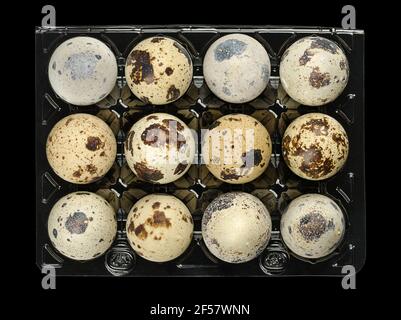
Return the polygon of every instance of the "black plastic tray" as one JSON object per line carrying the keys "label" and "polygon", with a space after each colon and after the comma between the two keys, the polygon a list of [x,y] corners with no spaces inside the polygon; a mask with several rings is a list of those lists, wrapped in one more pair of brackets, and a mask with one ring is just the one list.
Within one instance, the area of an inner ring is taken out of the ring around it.
{"label": "black plastic tray", "polygon": [[[323,28],[256,27],[204,26],[108,26],[104,27],[75,27],[37,28],[35,36],[36,91],[36,262],[38,266],[52,265],[57,268],[57,275],[98,276],[284,276],[311,275],[341,275],[341,266],[352,265],[358,270],[362,269],[366,254],[365,201],[364,82],[364,32],[360,30],[347,30]],[[139,181],[126,164],[123,155],[123,143],[127,132],[134,122],[143,116],[155,112],[166,112],[177,116],[187,123],[189,127],[199,131],[222,115],[237,112],[252,115],[263,123],[270,133],[273,144],[272,161],[263,175],[254,181],[243,185],[230,185],[215,179],[201,163],[201,153],[198,149],[198,164],[193,164],[188,172],[176,182],[165,185],[154,185]],[[204,209],[219,193],[240,190],[251,193],[260,198],[270,211],[273,223],[273,234],[268,246],[259,258],[243,264],[227,264],[213,257],[208,251],[202,240],[200,223]],[[88,185],[75,185],[62,180],[51,169],[46,158],[45,145],[48,134],[57,121],[70,113],[85,112],[97,115],[108,123],[116,135],[118,144],[116,163],[103,179]],[[319,107],[300,106],[287,96],[280,86],[278,70],[281,55],[290,44],[302,37],[313,34],[333,39],[345,50],[350,66],[350,79],[342,95],[332,103]],[[52,247],[47,232],[47,218],[52,207],[57,200],[66,194],[78,190],[86,190],[96,192],[107,199],[118,212],[118,234],[115,242],[106,254],[88,262],[78,262],[63,257]],[[53,51],[59,44],[69,38],[80,35],[88,35],[99,39],[109,45],[116,55],[119,69],[116,86],[112,93],[97,105],[85,107],[71,105],[61,100],[50,87],[47,74],[48,62]],[[203,80],[202,69],[202,58],[210,44],[219,37],[230,33],[244,33],[254,37],[264,45],[269,54],[272,66],[272,73],[269,86],[258,98],[246,104],[236,105],[225,103],[211,93]],[[185,95],[177,101],[166,106],[145,105],[132,95],[125,84],[124,73],[125,59],[135,44],[145,38],[160,34],[168,35],[180,41],[192,55],[194,67],[193,83]],[[125,227],[126,216],[133,203],[146,194],[157,192],[173,194],[185,202],[192,213],[195,225],[192,244],[184,254],[175,260],[167,263],[154,263],[145,260],[133,252],[126,240]],[[291,173],[285,165],[281,155],[281,137],[290,121],[302,114],[316,111],[331,115],[341,123],[347,132],[350,144],[350,153],[345,166],[336,176],[321,182],[314,182],[301,179]],[[279,226],[280,216],[289,201],[299,194],[315,192],[330,196],[341,206],[347,216],[347,228],[345,238],[337,250],[326,259],[313,261],[298,258],[291,254],[285,247],[280,238]]]}

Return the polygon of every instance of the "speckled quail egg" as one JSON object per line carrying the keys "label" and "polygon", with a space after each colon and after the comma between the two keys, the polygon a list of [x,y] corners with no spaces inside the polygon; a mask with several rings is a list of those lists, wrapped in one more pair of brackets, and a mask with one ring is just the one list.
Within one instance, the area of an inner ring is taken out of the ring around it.
{"label": "speckled quail egg", "polygon": [[280,80],[285,90],[291,98],[302,104],[310,106],[319,106],[330,102],[336,99],[343,91],[347,84],[349,76],[349,67],[346,55],[340,47],[334,42],[323,37],[311,36],[300,39],[290,46],[283,54],[280,65]]}
{"label": "speckled quail egg", "polygon": [[207,247],[214,256],[226,262],[233,263],[242,263],[253,259],[259,255],[267,245],[270,239],[272,225],[269,212],[262,202],[257,198],[249,193],[241,192],[229,192],[221,195],[214,199],[207,207],[203,215],[202,222],[202,231],[203,239]]}
{"label": "speckled quail egg", "polygon": [[92,37],[80,37],[82,36],[69,39],[60,44],[53,53],[49,62],[48,73],[50,83],[53,89],[58,96],[65,101],[72,104],[85,106],[95,104],[105,98],[112,90],[116,84],[117,74],[117,64],[116,59],[113,53],[106,44]]}
{"label": "speckled quail egg", "polygon": [[48,136],[46,146],[46,153],[49,164],[57,175],[68,182],[79,184],[87,184],[98,180],[104,176],[112,166],[115,160],[117,147],[116,143],[116,139],[111,129],[104,121],[97,117],[89,114],[78,113],[70,115],[62,119],[53,127]]}
{"label": "speckled quail egg", "polygon": [[154,113],[143,118],[136,122],[129,131],[124,145],[125,155],[128,165],[138,178],[153,183],[163,184],[172,182],[180,178],[186,173],[193,161],[196,147],[194,137],[188,126],[182,121],[176,117],[169,114],[161,113]]}
{"label": "speckled quail egg", "polygon": [[144,102],[157,105],[167,104],[180,98],[187,90],[191,84],[193,72],[193,67],[191,58],[187,50],[179,43],[173,39],[162,36],[148,38],[142,41],[134,47],[127,58],[125,69],[125,75],[128,85],[133,93]]}
{"label": "speckled quail egg", "polygon": [[108,250],[114,240],[117,230],[117,222],[114,210],[108,202],[100,196],[94,193],[81,191],[68,194],[56,202],[51,211],[48,220],[48,233],[52,244],[60,253],[69,258],[77,260],[89,260],[98,257]]}
{"label": "speckled quail egg", "polygon": [[139,255],[148,260],[156,262],[163,262],[172,260],[178,257],[187,249],[191,242],[193,233],[193,220],[190,212],[183,202],[177,198],[171,195],[161,194],[152,194],[144,197],[137,201],[131,209],[127,218],[126,230],[130,245]]}
{"label": "speckled quail egg", "polygon": [[313,259],[325,257],[334,251],[338,246],[343,238],[345,231],[345,224],[343,212],[340,208],[333,200],[326,196],[318,194],[305,194],[292,201],[286,209],[281,218],[281,233],[283,240],[291,251],[301,257]]}
{"label": "speckled quail egg", "polygon": [[349,144],[347,135],[344,129],[338,121],[327,115],[319,113],[309,113],[297,118],[289,125],[284,134],[282,145],[283,155],[285,162],[292,171],[300,177],[309,180],[321,180],[329,178],[336,174],[344,165],[348,156],[349,148]]}
{"label": "speckled quail egg", "polygon": [[257,120],[250,116],[242,114],[230,114],[222,117],[214,122],[204,136],[202,147],[202,152],[203,158],[210,172],[217,178],[225,182],[233,184],[240,184],[249,182],[260,176],[268,167],[272,151],[272,145],[269,133],[265,127]]}
{"label": "speckled quail egg", "polygon": [[204,78],[211,91],[219,98],[227,102],[234,103],[244,103],[253,100],[265,90],[270,76],[270,59],[264,47],[256,40],[248,35],[240,34],[229,34],[218,39],[208,49],[204,58],[203,67]]}

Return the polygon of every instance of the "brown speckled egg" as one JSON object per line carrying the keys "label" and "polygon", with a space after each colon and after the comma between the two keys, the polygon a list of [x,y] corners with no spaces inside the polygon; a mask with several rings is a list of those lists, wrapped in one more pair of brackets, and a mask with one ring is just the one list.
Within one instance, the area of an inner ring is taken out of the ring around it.
{"label": "brown speckled egg", "polygon": [[191,57],[185,48],[179,43],[173,39],[167,37],[160,36],[148,38],[142,41],[134,47],[127,58],[125,70],[125,75],[128,85],[133,93],[144,102],[157,105],[167,104],[180,98],[188,89],[192,80],[193,68]]}
{"label": "brown speckled egg", "polygon": [[265,90],[269,80],[270,74],[270,59],[264,47],[256,39],[244,34],[230,34],[222,37],[215,41],[209,48],[204,58],[203,69],[205,80],[209,88],[216,96],[225,101],[232,103],[244,103],[253,100]]}
{"label": "brown speckled egg", "polygon": [[349,150],[349,144],[347,135],[344,129],[338,121],[327,115],[319,113],[309,113],[297,118],[289,125],[284,134],[282,144],[283,156],[285,161],[288,166],[294,173],[302,178],[309,180],[322,180],[333,176],[342,168],[346,161]]}
{"label": "brown speckled egg", "polygon": [[257,178],[265,171],[269,164],[272,150],[272,146],[270,136],[266,128],[257,120],[250,116],[242,114],[230,114],[222,117],[214,122],[206,133],[203,140],[202,151],[203,158],[210,172],[217,178],[225,182],[233,184],[240,184],[249,182]]}
{"label": "brown speckled egg", "polygon": [[97,103],[106,97],[113,89],[116,83],[117,75],[117,64],[116,59],[113,53],[106,44],[92,37],[75,37],[65,41],[56,48],[52,55],[49,63],[48,72],[49,80],[53,89],[60,98],[74,105],[89,105]]}
{"label": "brown speckled egg", "polygon": [[242,263],[253,259],[259,255],[267,245],[270,239],[272,225],[270,215],[267,209],[261,201],[253,195],[242,192],[230,192],[221,195],[212,201],[205,210],[202,220],[202,233],[205,244],[213,255],[224,261],[231,263]]}
{"label": "brown speckled egg", "polygon": [[176,117],[165,113],[155,113],[141,119],[134,124],[128,133],[124,147],[125,157],[129,166],[136,176],[142,180],[154,183],[163,184],[172,182],[183,176],[188,170],[193,161],[196,147],[194,137],[188,126],[182,121]]}
{"label": "brown speckled egg", "polygon": [[343,238],[345,231],[345,224],[343,212],[337,204],[327,196],[316,194],[305,194],[292,201],[286,209],[281,219],[281,233],[283,240],[290,250],[299,256],[312,259],[321,258],[326,256],[333,252],[338,246]]}
{"label": "brown speckled egg", "polygon": [[290,46],[283,54],[280,65],[280,80],[285,90],[291,98],[302,104],[310,106],[317,106],[326,104],[336,99],[343,91],[347,84],[349,76],[349,67],[346,55],[340,47],[334,42],[323,37],[311,36],[300,39]]}
{"label": "brown speckled egg", "polygon": [[171,195],[161,194],[152,194],[144,197],[137,201],[131,209],[127,218],[126,230],[129,242],[133,249],[142,257],[148,260],[156,262],[163,262],[173,260],[182,254],[188,247],[191,242],[193,233],[193,220],[190,212],[183,202],[177,198]]}
{"label": "brown speckled egg", "polygon": [[114,240],[117,230],[117,223],[114,210],[108,202],[100,196],[95,193],[80,191],[66,195],[56,202],[51,211],[48,220],[48,233],[52,244],[60,253],[69,258],[77,260],[89,260],[98,257],[108,250]]}
{"label": "brown speckled egg", "polygon": [[60,120],[52,129],[48,136],[46,146],[46,154],[50,165],[56,174],[63,179],[69,182],[79,184],[87,184],[98,180],[104,176],[112,166],[115,160],[117,147],[115,137],[111,129],[104,121],[97,117],[89,114],[78,113],[70,115]]}

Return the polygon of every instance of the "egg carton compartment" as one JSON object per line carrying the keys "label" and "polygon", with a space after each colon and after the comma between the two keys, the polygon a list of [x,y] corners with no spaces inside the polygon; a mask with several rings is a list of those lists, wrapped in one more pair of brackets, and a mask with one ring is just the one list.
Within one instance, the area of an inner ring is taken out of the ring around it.
{"label": "egg carton compartment", "polygon": [[[40,194],[39,201],[46,204],[50,202],[57,191],[61,189],[74,190],[77,186],[70,183],[57,176],[49,164],[46,157],[46,142],[49,134],[54,125],[60,120],[68,115],[80,113],[86,113],[94,115],[106,122],[109,126],[117,138],[120,130],[120,120],[118,115],[109,109],[104,109],[94,106],[85,108],[69,105],[63,105],[56,109],[54,115],[45,122],[41,121],[36,130],[37,138],[36,151],[37,171],[37,182],[40,186]],[[78,186],[88,189],[108,188],[116,184],[120,176],[120,167],[118,161],[122,154],[117,154],[116,160],[108,172],[100,179],[89,184]]]}
{"label": "egg carton compartment", "polygon": [[[175,116],[184,122],[192,131],[197,132],[199,131],[199,121],[197,112],[191,109],[197,95],[197,89],[193,86],[191,86],[185,95],[175,102],[168,104],[169,105],[158,106],[142,103],[132,95],[125,101],[129,100],[131,103],[124,104],[128,106],[122,117],[121,131],[124,137],[126,137],[133,124],[137,122],[137,121],[154,113],[166,113]],[[199,174],[197,165],[198,161],[198,149],[197,147],[194,157],[195,160],[186,173],[180,178],[172,183],[175,187],[182,188],[186,188],[196,183],[199,178]],[[121,183],[126,186],[139,185],[145,185],[150,183],[137,177],[124,160],[121,170]],[[128,86],[123,89],[129,90]]]}
{"label": "egg carton compartment", "polygon": [[[275,168],[276,164],[277,146],[278,141],[275,134],[277,126],[277,115],[280,111],[278,106],[275,104],[276,98],[276,90],[270,86],[265,91],[264,99],[258,98],[250,103],[240,104],[228,104],[218,99],[206,88],[201,91],[201,98],[204,105],[200,118],[200,129],[205,130],[212,126],[217,119],[225,115],[237,113],[249,115],[261,122],[268,131],[272,141],[272,158],[263,174],[256,179],[248,183],[257,188],[267,188],[274,184],[278,178],[277,171]],[[204,163],[204,159],[200,158],[200,174],[199,179],[207,188],[221,188],[226,183],[218,179],[211,174]],[[203,147],[200,143],[200,149]],[[201,157],[202,155],[200,150]]]}
{"label": "egg carton compartment", "polygon": [[[57,267],[57,275],[111,276],[247,276],[341,275],[341,266],[352,263],[358,271],[364,263],[365,255],[364,99],[364,67],[363,63],[364,47],[364,34],[360,31],[323,28],[314,28],[207,26],[118,26],[114,27],[60,27],[53,29],[38,28],[36,32],[36,176],[37,248],[36,261],[39,266],[49,264]],[[155,112],[164,112],[177,116],[199,135],[197,160],[182,178],[167,185],[155,185],[140,181],[126,165],[123,144],[128,130],[138,119]],[[209,252],[202,239],[201,224],[202,215],[208,204],[222,192],[245,191],[257,196],[270,211],[273,224],[272,237],[267,247],[258,258],[243,264],[230,264],[220,261]],[[106,121],[116,135],[118,145],[115,165],[103,179],[88,185],[76,185],[65,182],[54,173],[47,162],[45,151],[46,138],[54,124],[66,115],[79,112],[91,113]],[[231,185],[214,178],[201,162],[200,130],[206,128],[220,116],[233,113],[246,113],[258,119],[269,131],[273,146],[272,158],[267,169],[258,179],[243,185]],[[77,262],[61,256],[52,246],[47,233],[47,218],[54,203],[64,195],[77,190],[96,192],[106,198],[117,211],[118,231],[114,244],[104,255],[87,262]],[[279,65],[282,54],[295,41],[307,35],[319,35],[333,40],[345,51],[350,67],[350,77],[346,90],[334,101],[321,107],[302,106],[287,95],[279,82]],[[96,105],[81,107],[64,102],[51,88],[47,74],[48,63],[53,50],[65,40],[81,35],[94,37],[106,43],[117,57],[118,75],[114,90]],[[271,61],[271,75],[268,87],[259,97],[245,104],[231,104],[218,99],[207,86],[202,73],[203,58],[209,46],[220,37],[232,33],[243,33],[252,36],[262,44],[268,53]],[[194,220],[194,234],[192,242],[186,252],[175,260],[165,263],[150,262],[137,255],[128,244],[125,232],[126,216],[133,204],[142,197],[154,193],[165,193],[175,195],[188,206]],[[179,100],[164,106],[153,106],[141,101],[133,95],[126,84],[124,72],[125,60],[132,48],[143,39],[161,35],[174,38],[188,50],[193,62],[193,81],[187,92]],[[350,144],[350,151],[347,162],[340,172],[328,180],[317,182],[304,180],[294,175],[284,163],[281,153],[281,139],[288,124],[298,116],[309,112],[321,112],[331,115],[341,123],[347,132]],[[347,215],[347,229],[342,243],[335,252],[321,261],[305,260],[292,254],[284,245],[280,233],[280,217],[289,201],[304,193],[319,193],[327,195],[337,202]]]}
{"label": "egg carton compartment", "polygon": [[[282,192],[277,204],[277,210],[279,211],[279,215],[281,216],[291,201],[301,195],[311,193],[316,193],[324,195],[332,199],[341,209],[344,215],[345,232],[343,237],[336,249],[330,254],[324,257],[316,259],[310,259],[299,256],[287,249],[289,255],[300,261],[303,261],[310,264],[315,264],[330,263],[334,264],[336,261],[348,259],[352,259],[352,251],[355,247],[351,244],[349,244],[349,239],[350,219],[346,208],[343,204],[341,197],[336,197],[331,194],[325,189],[324,185],[313,186],[311,185],[307,186],[303,185],[293,185]],[[353,259],[348,263],[353,264]],[[282,241],[283,247],[286,247],[284,243]]]}
{"label": "egg carton compartment", "polygon": [[[47,221],[50,210],[57,201],[62,197],[72,192],[77,192],[86,193],[89,191],[97,194],[104,198],[112,207],[116,212],[118,221],[122,220],[119,212],[120,202],[118,194],[107,188],[102,189],[98,189],[94,186],[91,188],[82,188],[75,184],[75,188],[65,189],[60,189],[57,198],[52,199],[49,203],[41,203],[39,206],[46,215],[37,216],[37,240],[42,243],[41,249],[36,252],[36,261],[39,266],[51,265],[57,268],[57,273],[63,275],[72,275],[76,269],[78,264],[80,269],[84,272],[92,273],[94,271],[99,274],[104,273],[104,261],[102,261],[102,257],[83,262],[73,260],[64,256],[53,246],[52,241],[48,236],[47,225]],[[114,242],[118,240],[118,234]]]}

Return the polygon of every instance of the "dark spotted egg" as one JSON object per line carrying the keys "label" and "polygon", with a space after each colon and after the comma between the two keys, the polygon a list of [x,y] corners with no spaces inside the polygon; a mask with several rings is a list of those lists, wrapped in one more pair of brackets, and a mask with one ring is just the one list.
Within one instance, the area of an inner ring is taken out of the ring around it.
{"label": "dark spotted egg", "polygon": [[321,180],[329,178],[336,174],[343,166],[347,160],[349,149],[349,144],[347,135],[344,129],[338,121],[327,115],[320,113],[309,113],[297,118],[289,125],[284,134],[282,142],[282,149],[285,162],[294,173],[302,178],[309,180]]}
{"label": "dark spotted egg", "polygon": [[340,208],[333,200],[326,196],[318,194],[305,194],[292,201],[286,209],[281,219],[281,231],[282,239],[290,250],[297,255],[306,258],[313,259],[325,257],[334,251],[338,246],[343,238],[345,231],[345,224],[343,212]]}
{"label": "dark spotted egg", "polygon": [[97,117],[89,114],[78,113],[70,115],[62,119],[53,127],[48,136],[46,146],[46,153],[49,164],[57,175],[68,182],[79,184],[86,184],[94,182],[102,178],[111,168],[115,160],[117,148],[116,139],[111,129],[104,121]]}
{"label": "dark spotted egg", "polygon": [[287,49],[282,56],[279,70],[281,83],[284,89],[291,98],[304,105],[313,106],[318,106],[326,104],[336,99],[343,91],[347,84],[349,76],[349,67],[346,55],[340,47],[334,42],[326,38],[314,36],[310,36],[298,40]]}
{"label": "dark spotted egg", "polygon": [[51,57],[48,68],[48,73],[50,84],[57,95],[62,99],[72,104],[84,106],[94,104],[104,99],[113,89],[116,84],[117,74],[117,64],[116,59],[113,53],[106,44],[92,37],[75,37],[65,41],[56,48]]}
{"label": "dark spotted egg", "polygon": [[270,70],[271,66],[269,57],[264,47],[256,40],[248,35],[240,34],[229,34],[218,39],[209,47],[204,58],[203,65],[203,71],[206,83],[211,91],[219,98],[227,102],[234,103],[242,103],[250,101],[254,99],[258,96],[266,89],[270,75]]}
{"label": "dark spotted egg", "polygon": [[181,120],[174,116],[164,113],[154,113],[141,119],[134,124],[127,135],[124,147],[125,157],[130,168],[139,179],[153,183],[162,184],[173,182],[183,176],[189,169],[194,159],[196,146],[194,136],[188,126]]}
{"label": "dark spotted egg", "polygon": [[179,43],[173,39],[167,37],[160,36],[148,38],[142,41],[135,46],[127,57],[125,69],[125,75],[128,86],[135,95],[144,102],[157,105],[167,104],[180,98],[187,90],[192,82],[193,68],[191,57],[186,49]]}
{"label": "dark spotted egg", "polygon": [[259,255],[267,245],[270,239],[272,225],[269,211],[259,199],[249,193],[241,192],[230,192],[221,195],[212,201],[205,210],[202,220],[202,231],[203,239],[207,247],[213,255],[222,260],[231,263],[241,263],[249,261],[253,259]]}
{"label": "dark spotted egg", "polygon": [[250,116],[243,114],[230,114],[217,119],[210,127],[204,136],[202,147],[202,155],[208,169],[215,177],[225,182],[233,184],[240,184],[252,181],[261,175],[268,167],[272,151],[272,145],[269,133],[262,123]]}
{"label": "dark spotted egg", "polygon": [[117,231],[117,225],[115,211],[105,199],[94,193],[83,191],[68,194],[56,202],[51,211],[48,220],[48,233],[52,244],[62,255],[75,260],[89,260],[97,257],[106,252],[113,242]]}
{"label": "dark spotted egg", "polygon": [[160,194],[152,194],[144,197],[137,201],[131,209],[127,218],[126,230],[128,239],[131,246],[136,252],[140,256],[148,260],[156,262],[163,262],[173,260],[182,254],[188,247],[191,242],[194,228],[191,213],[182,201],[172,195]]}

